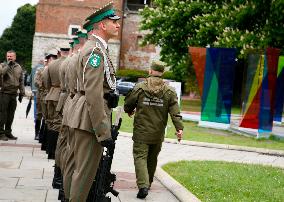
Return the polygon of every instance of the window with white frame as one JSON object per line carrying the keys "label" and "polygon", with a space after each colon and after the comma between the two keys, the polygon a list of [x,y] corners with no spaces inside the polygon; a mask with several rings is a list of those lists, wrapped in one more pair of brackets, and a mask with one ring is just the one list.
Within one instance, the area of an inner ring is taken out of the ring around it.
{"label": "window with white frame", "polygon": [[142,9],[146,6],[144,5],[147,5],[151,6],[151,0],[127,0],[127,2],[126,6],[128,10],[133,11],[139,11],[137,10]]}
{"label": "window with white frame", "polygon": [[68,31],[68,35],[71,36],[76,35],[76,32],[82,27],[79,25],[69,25]]}

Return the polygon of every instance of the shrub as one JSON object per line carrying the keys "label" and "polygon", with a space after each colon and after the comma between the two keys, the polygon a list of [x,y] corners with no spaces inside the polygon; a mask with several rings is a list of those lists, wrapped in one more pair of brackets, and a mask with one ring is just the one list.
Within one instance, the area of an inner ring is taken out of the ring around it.
{"label": "shrub", "polygon": [[138,78],[144,78],[148,76],[148,72],[143,70],[127,69],[121,69],[123,70],[119,70],[116,72],[116,76],[118,77],[122,77],[127,78],[128,81],[137,82]]}

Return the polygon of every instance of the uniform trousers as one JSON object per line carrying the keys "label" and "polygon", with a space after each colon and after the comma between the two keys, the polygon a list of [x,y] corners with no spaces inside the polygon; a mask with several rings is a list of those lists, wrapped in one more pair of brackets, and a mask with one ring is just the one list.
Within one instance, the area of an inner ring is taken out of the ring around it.
{"label": "uniform trousers", "polygon": [[74,129],[75,131],[75,144],[74,151],[75,165],[75,169],[72,178],[70,194],[69,202],[83,202],[87,199],[92,183],[95,178],[96,174],[103,151],[103,147],[99,144],[96,137],[94,133],[90,133],[90,132],[78,129]]}
{"label": "uniform trousers", "polygon": [[142,188],[148,188],[150,187],[154,177],[155,169],[156,171],[157,161],[158,155],[161,150],[162,142],[161,143],[153,144],[147,144],[138,142],[134,142],[133,145],[133,153],[135,169],[136,177],[136,182],[139,189]]}
{"label": "uniform trousers", "polygon": [[36,117],[35,119],[37,120],[41,120],[43,116],[41,104],[40,97],[40,93],[37,92],[35,96],[35,103],[34,101],[36,109],[35,112],[36,110],[36,114],[35,118]]}
{"label": "uniform trousers", "polygon": [[55,154],[55,164],[60,167],[62,173],[64,171],[65,159],[66,149],[67,141],[67,137],[69,132],[69,128],[66,126],[61,126],[61,127],[57,142]]}
{"label": "uniform trousers", "polygon": [[70,198],[70,192],[72,177],[75,167],[74,151],[75,143],[75,133],[74,129],[70,128],[69,129],[69,133],[68,133],[66,150],[65,161],[63,176],[63,183],[65,198],[68,199]]}
{"label": "uniform trousers", "polygon": [[13,121],[16,108],[17,104],[17,100],[16,99],[17,95],[12,94],[8,94],[0,92],[0,134],[11,134],[12,130],[11,128]]}

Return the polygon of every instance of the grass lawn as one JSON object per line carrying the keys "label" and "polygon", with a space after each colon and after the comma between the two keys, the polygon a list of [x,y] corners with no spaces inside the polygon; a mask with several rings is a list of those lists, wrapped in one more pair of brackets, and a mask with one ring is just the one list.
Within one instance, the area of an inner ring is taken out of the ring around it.
{"label": "grass lawn", "polygon": [[[184,135],[183,139],[187,140],[212,143],[227,144],[245,146],[263,148],[271,149],[284,150],[284,140],[280,141],[281,140],[274,140],[258,139],[247,137],[240,135],[227,131],[218,130],[199,127],[198,128],[197,123],[193,122],[189,122],[185,121],[184,124]],[[133,118],[129,118],[127,114],[123,112],[122,119],[123,119],[122,124],[120,130],[124,132],[128,132],[133,133]],[[176,138],[175,133],[175,129],[171,121],[169,121],[168,124],[167,133],[166,137],[171,138]],[[123,99],[121,97],[119,104],[121,107],[123,104]],[[170,116],[169,119],[170,120]]]}
{"label": "grass lawn", "polygon": [[284,202],[284,170],[279,168],[275,168],[267,166],[252,165],[235,163],[212,161],[179,161],[181,162],[170,163],[163,166],[163,169],[200,199],[201,201],[220,202],[226,201],[231,202],[247,202],[251,201]]}
{"label": "grass lawn", "polygon": [[[200,112],[201,110],[201,100],[182,100],[181,103],[181,111]],[[241,109],[238,107],[232,107],[231,113],[234,114],[241,114]]]}

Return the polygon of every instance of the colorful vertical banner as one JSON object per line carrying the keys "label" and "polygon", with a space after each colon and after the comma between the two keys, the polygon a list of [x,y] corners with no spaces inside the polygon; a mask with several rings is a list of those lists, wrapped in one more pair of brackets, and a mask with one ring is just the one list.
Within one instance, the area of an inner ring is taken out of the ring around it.
{"label": "colorful vertical banner", "polygon": [[275,109],[274,114],[274,121],[279,122],[283,121],[282,120],[282,118],[284,99],[284,56],[280,56],[278,62],[277,80],[276,89]]}
{"label": "colorful vertical banner", "polygon": [[264,64],[264,56],[257,53],[253,53],[248,55],[248,61],[247,76],[245,81],[244,96],[242,108],[242,118],[240,123],[240,127],[256,129],[260,128],[259,127],[259,117],[258,119],[260,108],[260,92],[263,74]]}
{"label": "colorful vertical banner", "polygon": [[240,123],[240,127],[248,128],[257,129],[259,133],[264,132],[268,132],[272,131],[274,109],[275,103],[276,85],[277,75],[278,59],[280,51],[279,49],[271,48],[267,48],[264,55],[257,53],[250,54],[248,57],[248,66],[246,82],[245,87],[245,97],[243,103],[243,110],[242,118]]}
{"label": "colorful vertical banner", "polygon": [[189,47],[189,52],[191,56],[195,71],[198,85],[200,95],[202,98],[203,91],[203,87],[205,71],[206,59],[206,48],[194,47]]}
{"label": "colorful vertical banner", "polygon": [[201,121],[206,121],[226,124],[230,123],[232,100],[234,73],[236,62],[236,49],[226,48],[200,48],[190,47],[189,49],[192,59],[196,73],[202,100]]}

